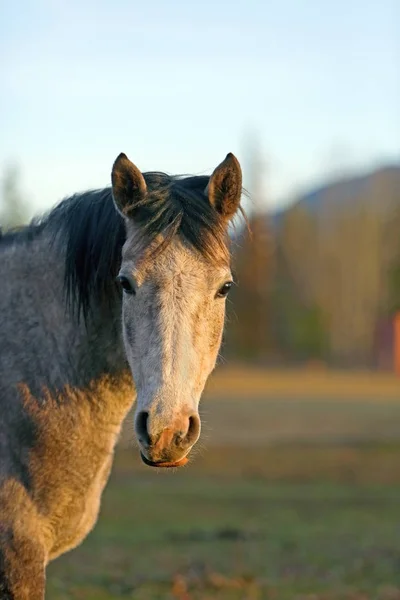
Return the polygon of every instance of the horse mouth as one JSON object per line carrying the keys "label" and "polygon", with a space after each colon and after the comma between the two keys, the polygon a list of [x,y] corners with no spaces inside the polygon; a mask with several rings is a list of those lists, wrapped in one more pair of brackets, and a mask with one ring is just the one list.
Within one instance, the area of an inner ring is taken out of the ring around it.
{"label": "horse mouth", "polygon": [[189,459],[185,455],[185,457],[177,461],[173,462],[160,461],[156,462],[152,461],[145,457],[143,453],[141,451],[140,454],[142,460],[147,466],[161,468],[175,468],[183,466],[187,463]]}

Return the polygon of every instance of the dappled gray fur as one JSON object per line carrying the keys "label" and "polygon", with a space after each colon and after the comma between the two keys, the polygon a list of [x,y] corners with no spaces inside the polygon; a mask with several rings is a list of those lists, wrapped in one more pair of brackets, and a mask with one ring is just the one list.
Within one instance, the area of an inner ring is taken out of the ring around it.
{"label": "dappled gray fur", "polygon": [[0,321],[1,325],[0,370],[0,479],[19,470],[24,473],[23,463],[25,454],[14,450],[14,445],[22,442],[28,446],[34,442],[35,427],[21,408],[21,400],[17,387],[23,381],[40,403],[44,401],[41,390],[48,388],[53,391],[62,390],[66,383],[83,389],[89,382],[103,373],[118,373],[126,367],[120,328],[120,307],[116,303],[103,319],[101,311],[92,316],[86,325],[78,320],[65,308],[63,250],[52,245],[53,230],[44,226],[33,239],[24,232],[0,244]]}

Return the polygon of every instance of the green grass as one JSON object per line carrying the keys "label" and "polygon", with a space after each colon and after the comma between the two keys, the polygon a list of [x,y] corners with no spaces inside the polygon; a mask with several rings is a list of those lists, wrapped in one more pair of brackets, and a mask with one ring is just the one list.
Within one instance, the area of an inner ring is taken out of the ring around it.
{"label": "green grass", "polygon": [[400,404],[392,400],[339,402],[332,400],[299,402],[289,398],[252,401],[233,399],[205,402],[204,411],[206,415],[205,442],[190,466],[176,472],[157,472],[142,466],[135,450],[119,450],[96,528],[80,547],[52,563],[48,570],[48,599],[53,600],[119,600],[123,598],[177,600],[237,599],[244,600],[400,600],[400,436]]}
{"label": "green grass", "polygon": [[275,591],[278,598],[294,598],[303,593],[336,592],[338,597],[348,590],[368,591],[374,599],[383,585],[400,586],[400,487],[352,486],[329,484],[271,484],[261,481],[225,481],[183,478],[176,482],[172,477],[160,475],[155,482],[150,479],[113,481],[108,490],[98,526],[81,548],[54,563],[49,570],[49,598],[79,598],[144,598],[170,598],[174,580],[179,573],[195,598],[244,598],[246,593],[268,598],[268,592]]}

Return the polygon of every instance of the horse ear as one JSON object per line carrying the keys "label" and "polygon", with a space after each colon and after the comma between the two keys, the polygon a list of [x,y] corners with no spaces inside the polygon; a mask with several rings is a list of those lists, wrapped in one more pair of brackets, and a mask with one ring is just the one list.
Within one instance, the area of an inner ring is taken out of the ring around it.
{"label": "horse ear", "polygon": [[132,218],[139,202],[143,201],[147,193],[147,188],[145,180],[141,172],[128,158],[124,153],[121,153],[114,162],[111,175],[112,185],[112,192],[115,204],[121,215],[128,218]]}
{"label": "horse ear", "polygon": [[224,160],[214,171],[211,176],[205,192],[210,202],[225,220],[230,220],[234,215],[239,207],[242,191],[242,173],[240,163],[232,153],[228,153]]}

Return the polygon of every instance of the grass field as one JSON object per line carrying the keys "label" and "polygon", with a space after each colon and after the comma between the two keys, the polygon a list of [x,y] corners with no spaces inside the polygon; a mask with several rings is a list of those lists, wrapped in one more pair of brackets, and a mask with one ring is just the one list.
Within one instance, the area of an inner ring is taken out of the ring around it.
{"label": "grass field", "polygon": [[174,473],[151,470],[140,463],[136,450],[125,442],[132,434],[128,423],[103,502],[101,516],[95,529],[82,546],[54,562],[48,570],[48,599],[53,600],[169,599],[184,600],[230,599],[313,600],[400,600],[400,385],[394,378],[355,374],[271,373],[223,370],[211,381],[202,407],[204,426],[201,445],[189,466]]}

